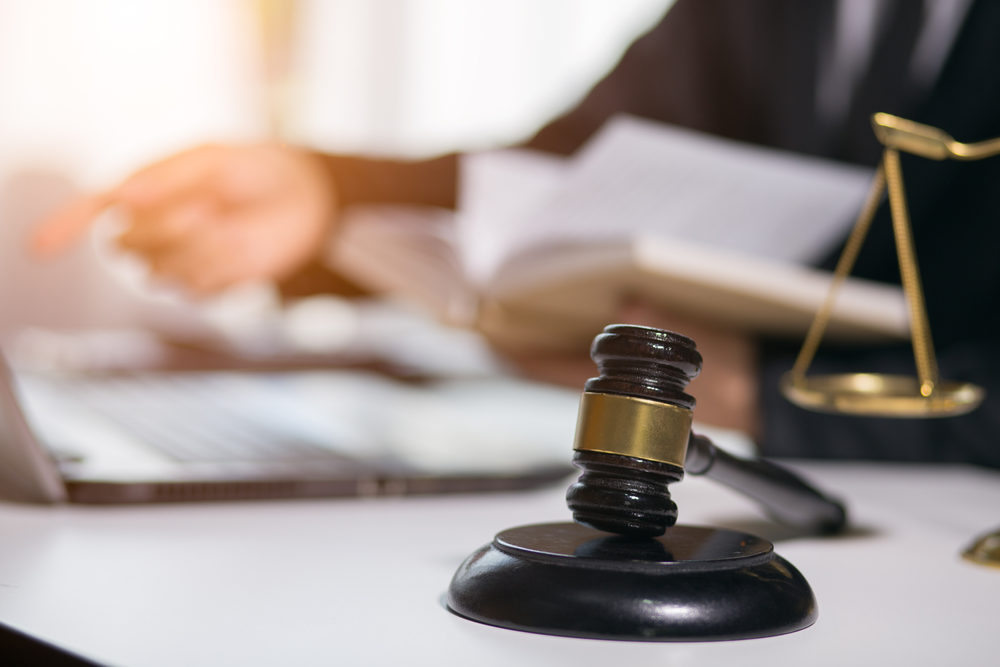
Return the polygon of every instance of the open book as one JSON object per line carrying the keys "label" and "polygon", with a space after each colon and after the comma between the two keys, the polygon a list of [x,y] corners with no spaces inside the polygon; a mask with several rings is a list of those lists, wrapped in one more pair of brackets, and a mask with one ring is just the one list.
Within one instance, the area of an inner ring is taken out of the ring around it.
{"label": "open book", "polygon": [[[329,260],[361,283],[417,300],[452,323],[478,327],[493,338],[514,345],[560,345],[572,340],[587,340],[608,323],[626,300],[640,299],[664,309],[762,333],[801,336],[827,294],[831,275],[808,267],[842,240],[861,207],[873,174],[866,169],[734,142],[625,116],[614,119],[570,160],[513,149],[468,156],[463,164],[459,212],[399,207],[359,209],[350,214]],[[849,278],[838,297],[828,332],[841,338],[893,338],[907,335],[906,305],[899,287]]]}

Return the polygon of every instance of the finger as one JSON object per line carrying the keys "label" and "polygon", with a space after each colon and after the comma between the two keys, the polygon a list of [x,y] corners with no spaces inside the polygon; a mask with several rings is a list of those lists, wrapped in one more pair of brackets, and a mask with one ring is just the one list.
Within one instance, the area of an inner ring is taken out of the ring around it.
{"label": "finger", "polygon": [[189,292],[199,295],[212,293],[244,279],[245,267],[240,258],[226,252],[226,246],[213,235],[209,237],[201,236],[194,242],[177,247],[168,252],[161,252],[149,257],[150,268],[154,278],[177,285]]}
{"label": "finger", "polygon": [[206,241],[195,248],[190,248],[183,259],[179,258],[174,270],[182,275],[183,286],[191,293],[198,296],[206,296],[217,293],[232,286],[252,281],[273,278],[266,266],[262,266],[259,258],[255,258],[251,251],[243,252],[237,240],[224,233],[219,233],[212,238],[211,242]]}
{"label": "finger", "polygon": [[161,205],[180,195],[209,185],[226,157],[226,148],[218,146],[201,146],[174,155],[141,169],[128,178],[116,189],[114,195],[120,200],[138,207],[147,207]]}
{"label": "finger", "polygon": [[245,282],[250,279],[235,267],[223,264],[214,264],[199,272],[188,281],[187,286],[188,292],[197,297],[206,297],[217,294],[232,286]]}
{"label": "finger", "polygon": [[214,223],[218,222],[218,212],[215,206],[208,201],[199,199],[176,205],[135,212],[130,225],[116,240],[119,246],[124,250],[144,254],[151,254],[164,249],[184,243],[194,234],[198,233]]}
{"label": "finger", "polygon": [[205,243],[196,239],[191,243],[165,248],[147,255],[151,273],[156,278],[186,286],[201,271],[212,262],[204,248]]}
{"label": "finger", "polygon": [[113,190],[78,199],[63,207],[41,222],[38,228],[29,238],[29,247],[36,256],[45,257],[57,254],[79,239],[101,212],[115,203],[126,203],[137,209],[160,205],[180,194],[207,184],[223,160],[226,152],[224,148],[216,146],[202,146],[174,155],[138,171]]}
{"label": "finger", "polygon": [[37,257],[48,257],[58,254],[80,238],[98,215],[115,202],[114,196],[108,192],[79,198],[62,207],[43,220],[32,234],[29,241],[30,249]]}

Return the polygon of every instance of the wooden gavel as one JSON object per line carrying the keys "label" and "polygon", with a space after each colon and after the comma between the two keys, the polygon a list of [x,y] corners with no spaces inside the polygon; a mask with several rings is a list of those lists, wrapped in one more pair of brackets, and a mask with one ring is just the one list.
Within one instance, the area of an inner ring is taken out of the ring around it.
{"label": "wooden gavel", "polygon": [[677,521],[677,507],[670,496],[668,485],[682,479],[684,473],[709,476],[753,498],[774,518],[805,532],[829,534],[842,530],[846,521],[845,509],[790,471],[766,460],[737,458],[716,447],[708,438],[690,433],[695,399],[683,390],[700,371],[702,360],[694,341],[680,334],[653,328],[619,324],[606,327],[594,340],[590,355],[598,366],[599,376],[586,381],[578,419],[573,462],[584,472],[568,491],[566,500],[576,522],[607,532],[637,536],[659,536]]}

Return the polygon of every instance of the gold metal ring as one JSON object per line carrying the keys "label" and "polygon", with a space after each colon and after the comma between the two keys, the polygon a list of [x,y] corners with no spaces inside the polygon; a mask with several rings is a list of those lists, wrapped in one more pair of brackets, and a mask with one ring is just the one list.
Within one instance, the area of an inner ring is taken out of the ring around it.
{"label": "gold metal ring", "polygon": [[944,417],[964,414],[976,408],[985,396],[983,390],[974,384],[943,380],[938,382],[930,395],[922,393],[920,381],[917,377],[871,373],[852,373],[798,377],[792,371],[782,377],[780,387],[783,394],[792,402],[801,407],[828,413],[892,417]]}
{"label": "gold metal ring", "polygon": [[675,465],[683,468],[693,416],[692,411],[666,403],[628,396],[590,392],[585,392],[581,400],[574,446],[575,450],[617,454]]}

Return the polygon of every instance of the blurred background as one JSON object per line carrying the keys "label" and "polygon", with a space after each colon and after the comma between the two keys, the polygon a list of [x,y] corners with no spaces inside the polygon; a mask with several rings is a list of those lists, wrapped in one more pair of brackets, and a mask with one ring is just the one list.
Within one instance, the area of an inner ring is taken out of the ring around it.
{"label": "blurred background", "polygon": [[420,157],[457,149],[476,149],[506,144],[529,136],[540,124],[574,103],[614,63],[631,40],[656,21],[671,3],[661,0],[353,0],[0,0],[0,343],[27,325],[59,328],[153,326],[182,333],[198,326],[205,304],[188,304],[174,295],[151,293],[129,279],[129,266],[106,267],[100,238],[53,262],[39,263],[25,253],[25,238],[34,223],[77,191],[105,188],[154,159],[203,142],[245,141],[272,137],[326,151]]}

